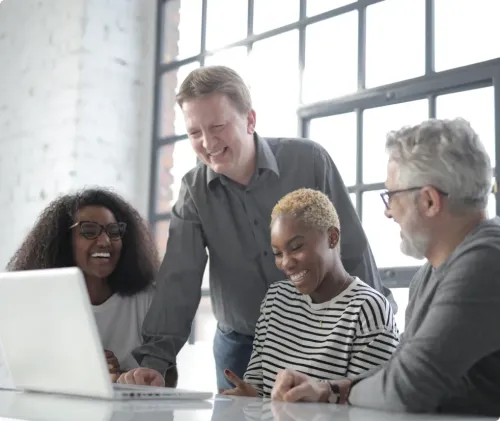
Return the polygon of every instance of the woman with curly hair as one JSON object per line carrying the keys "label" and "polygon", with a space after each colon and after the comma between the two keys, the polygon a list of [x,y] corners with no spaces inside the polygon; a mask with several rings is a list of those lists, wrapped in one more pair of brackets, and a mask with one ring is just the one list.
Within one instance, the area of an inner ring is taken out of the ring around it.
{"label": "woman with curly hair", "polygon": [[24,241],[7,266],[7,270],[14,271],[56,268],[78,266],[83,273],[101,339],[106,355],[112,379],[115,380],[120,371],[129,370],[138,366],[130,352],[141,343],[141,326],[155,291],[153,280],[159,266],[158,252],[146,223],[137,211],[120,196],[106,189],[96,188],[62,196],[56,199],[45,209]]}
{"label": "woman with curly hair", "polygon": [[358,375],[380,365],[389,359],[398,345],[399,337],[391,306],[385,297],[358,278],[350,276],[342,264],[340,252],[341,229],[337,213],[330,199],[323,193],[309,189],[299,189],[284,196],[275,206],[271,215],[271,243],[277,267],[284,272],[287,279],[271,285],[262,303],[260,316],[257,323],[251,358],[243,380],[227,369],[225,375],[235,387],[222,393],[229,395],[270,397],[277,374],[282,370],[291,368],[322,381],[327,392],[329,388],[328,381]]}

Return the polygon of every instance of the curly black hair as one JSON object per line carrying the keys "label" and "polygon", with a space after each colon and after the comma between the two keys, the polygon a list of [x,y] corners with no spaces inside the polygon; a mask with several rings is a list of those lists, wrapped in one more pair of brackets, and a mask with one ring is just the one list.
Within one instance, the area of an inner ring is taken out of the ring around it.
{"label": "curly black hair", "polygon": [[69,227],[73,224],[75,215],[79,209],[89,206],[101,206],[110,210],[118,221],[127,223],[127,229],[122,241],[122,249],[120,258],[114,271],[107,279],[108,284],[112,291],[124,296],[131,296],[147,288],[153,281],[159,266],[159,255],[148,226],[138,212],[119,195],[109,190],[101,188],[92,188],[59,197],[49,204],[39,217],[33,228],[7,265],[7,270],[14,271],[69,267],[76,266],[73,256],[71,231]]}

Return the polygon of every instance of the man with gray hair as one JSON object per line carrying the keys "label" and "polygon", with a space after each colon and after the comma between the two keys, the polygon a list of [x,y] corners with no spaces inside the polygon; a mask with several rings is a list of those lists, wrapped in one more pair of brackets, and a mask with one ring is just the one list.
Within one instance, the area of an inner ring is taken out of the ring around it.
{"label": "man with gray hair", "polygon": [[292,371],[281,372],[277,379],[273,392],[273,398],[293,401],[302,400],[348,403],[371,408],[396,411],[474,413],[500,417],[500,332],[497,324],[500,319],[500,224],[497,218],[489,220],[485,211],[492,182],[492,173],[490,160],[476,133],[464,119],[449,120],[430,120],[416,126],[389,133],[386,145],[389,156],[386,190],[382,195],[386,216],[393,219],[401,228],[401,248],[404,253],[417,258],[427,258],[427,262],[416,275],[410,287],[410,296],[406,316],[406,328],[397,351],[390,360],[380,368],[353,379],[345,379],[328,384],[315,382],[303,374]]}

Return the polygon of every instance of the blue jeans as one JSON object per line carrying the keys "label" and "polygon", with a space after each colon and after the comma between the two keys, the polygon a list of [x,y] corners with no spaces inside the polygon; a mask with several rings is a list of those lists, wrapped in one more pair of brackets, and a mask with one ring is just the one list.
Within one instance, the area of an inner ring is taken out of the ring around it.
{"label": "blue jeans", "polygon": [[241,334],[231,330],[222,330],[218,324],[214,339],[213,348],[215,363],[217,383],[218,390],[223,389],[232,389],[234,386],[225,377],[224,370],[228,369],[232,371],[242,379],[247,367],[251,356],[253,345],[253,337]]}

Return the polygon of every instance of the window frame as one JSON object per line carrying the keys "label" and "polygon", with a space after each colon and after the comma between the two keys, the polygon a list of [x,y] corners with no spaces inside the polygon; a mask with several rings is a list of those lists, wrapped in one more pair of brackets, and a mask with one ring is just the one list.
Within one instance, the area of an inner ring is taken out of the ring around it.
{"label": "window frame", "polygon": [[[258,34],[253,34],[254,0],[247,0],[248,7],[247,34],[246,38],[211,51],[206,50],[207,16],[208,0],[202,0],[200,54],[163,63],[165,25],[164,7],[169,0],[157,0],[156,38],[155,53],[153,115],[148,217],[153,229],[158,222],[170,219],[171,213],[157,214],[156,209],[158,151],[162,146],[179,141],[187,141],[187,134],[160,137],[159,124],[162,92],[161,87],[162,75],[188,64],[199,61],[200,67],[204,65],[206,57],[237,46],[244,46],[250,54],[254,43],[293,30],[299,30],[299,52],[298,56],[299,76],[299,94],[302,99],[303,85],[303,76],[306,58],[306,26],[353,11],[358,11],[358,63],[357,78],[358,92],[340,98],[299,106],[297,113],[298,135],[308,138],[310,121],[315,118],[324,117],[355,111],[357,119],[357,129],[356,184],[348,187],[348,192],[356,194],[356,208],[359,216],[362,217],[362,193],[385,188],[383,183],[364,184],[362,180],[363,150],[363,112],[367,109],[421,99],[429,99],[429,117],[436,117],[436,97],[440,95],[489,86],[494,87],[495,145],[495,161],[500,164],[500,58],[435,73],[434,0],[425,0],[425,74],[419,77],[365,90],[366,68],[366,7],[386,0],[361,0],[309,17],[306,12],[306,0],[300,0],[300,12],[298,21]],[[384,267],[379,269],[384,283],[389,288],[407,288],[418,267]],[[496,191],[496,214],[500,216],[500,199]],[[209,296],[209,289],[204,289],[201,294]],[[494,174],[498,180],[497,169]],[[192,336],[190,342],[195,340]]]}

